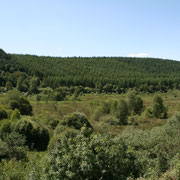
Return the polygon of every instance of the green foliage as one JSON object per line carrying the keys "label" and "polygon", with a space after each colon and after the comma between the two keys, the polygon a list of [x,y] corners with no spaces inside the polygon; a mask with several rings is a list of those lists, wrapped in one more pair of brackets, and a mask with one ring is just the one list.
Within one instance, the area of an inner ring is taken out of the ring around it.
{"label": "green foliage", "polygon": [[128,148],[123,142],[117,142],[119,143],[114,142],[112,136],[98,135],[84,136],[85,129],[83,128],[80,133],[76,136],[72,138],[68,138],[64,137],[57,143],[53,150],[49,151],[48,159],[49,159],[47,164],[45,164],[44,178],[49,179],[94,179],[119,179],[123,180],[130,176],[137,176],[138,172],[135,166],[134,162],[134,158],[133,153],[127,152]]}
{"label": "green foliage", "polygon": [[26,79],[24,78],[27,78],[22,76],[18,78],[16,87],[18,91],[23,92],[27,92],[29,87],[28,86]]}
{"label": "green foliage", "polygon": [[151,107],[150,114],[152,117],[161,118],[167,118],[167,109],[163,104],[163,100],[161,96],[157,95],[155,95],[153,99],[153,102]]}
{"label": "green foliage", "polygon": [[15,109],[12,113],[10,118],[11,120],[15,120],[20,119],[21,115],[20,111],[17,109]]}
{"label": "green foliage", "polygon": [[150,131],[146,130],[146,131],[139,130],[132,132],[127,132],[123,134],[124,135],[120,137],[120,141],[122,138],[127,144],[131,150],[136,155],[137,161],[140,166],[141,173],[144,177],[148,177],[156,179],[168,170],[171,166],[171,161],[179,152],[180,154],[180,130],[179,132],[180,124],[180,117],[177,113],[177,115],[171,118],[167,123],[167,124],[162,127],[155,128]]}
{"label": "green foliage", "polygon": [[25,176],[27,175],[25,171],[24,172],[25,168],[25,163],[23,162],[17,161],[14,159],[12,159],[8,161],[6,160],[2,160],[0,164],[0,171],[1,177],[0,175],[0,180],[25,180]]}
{"label": "green foliage", "polygon": [[30,103],[27,99],[23,97],[19,97],[17,100],[13,100],[8,104],[10,104],[10,108],[13,110],[18,109],[22,115],[32,115],[32,107]]}
{"label": "green foliage", "polygon": [[[158,91],[165,92],[169,89],[180,89],[180,84],[179,80],[180,74],[180,62],[148,58],[148,59],[111,57],[109,58],[104,57],[80,58],[75,57],[69,58],[62,58],[42,57],[26,55],[9,55],[0,49],[0,92],[3,92],[1,102],[5,104],[0,109],[0,119],[11,117],[5,120],[0,120],[0,179],[81,179],[126,179],[129,177],[136,178],[139,176],[152,179],[169,178],[179,179],[180,175],[180,165],[179,161],[180,147],[180,115],[178,114],[172,118],[162,127],[154,128],[151,130],[132,130],[147,127],[141,124],[142,117],[138,118],[144,109],[143,101],[134,91],[127,94],[127,101],[122,100],[118,101],[105,101],[101,106],[101,101],[97,106],[89,96],[86,100],[91,102],[91,109],[84,108],[80,102],[69,106],[72,102],[54,104],[50,102],[43,104],[45,100],[61,101],[72,95],[72,99],[78,100],[81,93],[123,93],[130,89],[136,89],[138,93],[139,91],[152,93]],[[145,111],[147,117],[163,118],[167,118],[167,109],[163,104],[163,99],[159,96],[154,97],[152,106]],[[125,130],[123,134],[115,135],[105,135],[93,133],[92,127],[85,115],[81,113],[74,113],[67,116],[60,120],[64,114],[74,111],[74,109],[82,109],[88,116],[97,131],[99,125],[103,132],[121,133],[121,128],[124,130],[124,126],[116,126],[128,124],[137,125],[138,121],[139,126],[134,126],[126,127],[128,132]],[[29,99],[34,100],[33,94],[37,94],[38,104],[33,103],[35,116],[25,117],[20,115],[32,115],[32,107],[30,103],[24,96],[29,95]],[[39,152],[32,151],[28,153],[29,157],[28,161],[22,161],[26,156],[27,149],[26,144],[32,150],[43,151],[48,147],[48,152]],[[41,158],[34,158],[36,153],[39,155],[43,153]],[[174,93],[172,97],[179,97],[178,93]],[[49,144],[50,137],[49,132],[53,135]],[[46,115],[49,110],[52,116]],[[19,91],[12,90],[15,86]],[[59,104],[63,110],[58,110]],[[7,105],[9,105],[14,111],[10,110]],[[149,119],[145,122],[152,123]],[[97,99],[103,95],[97,95]],[[149,98],[145,103],[149,104]],[[89,102],[87,102],[83,105],[86,106]],[[111,94],[111,98],[116,97]],[[91,117],[91,112],[95,113]],[[49,131],[45,127],[49,127]]]}
{"label": "green foliage", "polygon": [[7,113],[6,112],[3,108],[0,107],[0,120],[5,119],[8,117]]}
{"label": "green foliage", "polygon": [[103,113],[108,114],[110,113],[111,109],[111,107],[112,101],[103,101],[102,106]]}
{"label": "green foliage", "polygon": [[9,105],[12,110],[18,109],[22,115],[32,115],[32,107],[29,101],[24,97],[22,97],[22,95],[19,91],[15,90],[10,90],[5,96],[4,103],[8,105]]}
{"label": "green foliage", "polygon": [[51,96],[52,100],[56,101],[60,101],[65,100],[66,96],[66,91],[65,93],[64,89],[60,88],[57,88],[56,90],[51,93]]}
{"label": "green foliage", "polygon": [[[50,87],[54,89],[61,86],[71,87],[80,86],[84,88],[91,88],[98,93],[106,92],[107,93],[120,93],[125,92],[126,89],[131,88],[135,88],[139,91],[148,92],[152,93],[158,91],[167,92],[167,89],[180,88],[179,78],[180,76],[179,71],[180,63],[177,61],[173,61],[149,58],[150,59],[142,58],[133,58],[111,57],[93,57],[89,58],[75,57],[68,58],[42,57],[27,55],[8,55],[2,49],[2,54],[0,57],[0,72],[2,72],[0,78],[0,85],[5,87],[7,82],[9,82],[20,91],[23,92],[37,93],[39,84],[43,87]],[[83,90],[86,91],[90,91],[87,89]]]}
{"label": "green foliage", "polygon": [[2,123],[1,122],[0,131],[0,137],[1,137],[5,134],[10,134],[14,129],[11,121],[6,121]]}
{"label": "green foliage", "polygon": [[17,121],[16,125],[16,129],[18,132],[26,137],[26,143],[30,149],[44,150],[46,150],[47,147],[49,142],[50,136],[49,138],[49,133],[47,129],[41,125],[40,125],[34,121],[33,121],[31,117],[24,117]]}
{"label": "green foliage", "polygon": [[5,133],[1,134],[0,141],[0,159],[6,158],[10,159],[14,158],[18,160],[23,159],[26,157],[27,148],[25,146],[25,137],[18,133],[14,131],[13,131],[9,133]]}
{"label": "green foliage", "polygon": [[29,91],[31,93],[38,93],[39,91],[38,92],[39,79],[37,77],[33,77],[30,82],[30,86]]}
{"label": "green foliage", "polygon": [[112,92],[113,86],[112,84],[107,84],[103,86],[103,88],[104,92],[109,93],[107,92]]}
{"label": "green foliage", "polygon": [[78,130],[73,128],[62,125],[59,123],[57,127],[55,129],[54,134],[55,138],[57,135],[61,135],[64,136],[61,134],[70,135],[70,137],[72,133],[73,135],[77,133],[78,131]]}
{"label": "green foliage", "polygon": [[8,60],[9,57],[3,49],[0,49],[0,58],[7,58]]}
{"label": "green foliage", "polygon": [[102,121],[111,125],[119,125],[119,119],[110,115],[104,117],[102,117],[101,120]]}
{"label": "green foliage", "polygon": [[73,94],[73,98],[71,99],[75,100],[78,100],[78,97],[80,93],[80,88],[78,87],[77,86]]}
{"label": "green foliage", "polygon": [[63,138],[73,138],[78,134],[79,130],[65,126],[59,124],[56,128],[54,132],[54,135],[49,144],[48,149],[50,150],[54,149],[57,145],[59,143],[60,143]]}
{"label": "green foliage", "polygon": [[5,97],[4,103],[6,104],[10,104],[8,103],[14,100],[16,100],[17,101],[21,96],[22,98],[22,95],[19,91],[15,90],[12,90],[8,91]]}
{"label": "green foliage", "polygon": [[45,57],[26,55],[12,55],[16,58],[16,62],[20,64],[28,74],[32,76],[36,76],[42,79],[41,85],[44,87],[49,87],[56,88],[62,86],[80,86],[94,88],[99,92],[111,92],[121,93],[124,89],[129,88],[136,88],[141,91],[151,92],[160,91],[166,92],[168,88],[169,89],[175,88],[179,89],[180,65],[179,61],[173,61],[157,59],[149,58],[133,58],[111,57],[94,57],[90,58],[82,57],[56,58],[58,57]]}
{"label": "green foliage", "polygon": [[135,91],[129,91],[127,94],[127,103],[130,115],[131,114],[138,114],[140,115],[144,109],[143,100],[138,96],[137,96]]}
{"label": "green foliage", "polygon": [[76,112],[74,113],[73,113],[64,117],[60,122],[60,125],[66,126],[72,128],[78,129],[79,130],[84,126],[89,127],[87,128],[92,128],[92,127],[87,118],[85,114],[77,112]]}
{"label": "green foliage", "polygon": [[127,104],[125,100],[121,99],[118,103],[117,110],[115,114],[116,118],[118,118],[120,126],[121,125],[125,125],[129,122],[127,122],[128,118],[128,108]]}
{"label": "green foliage", "polygon": [[13,86],[11,82],[7,81],[6,84],[6,90],[8,91],[13,89]]}

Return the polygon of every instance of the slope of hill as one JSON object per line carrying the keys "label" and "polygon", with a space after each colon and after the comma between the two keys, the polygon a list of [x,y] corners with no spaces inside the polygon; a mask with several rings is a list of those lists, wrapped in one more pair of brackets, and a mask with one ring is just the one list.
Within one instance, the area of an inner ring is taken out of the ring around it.
{"label": "slope of hill", "polygon": [[[56,88],[62,85],[65,86],[76,86],[81,85],[84,87],[101,88],[105,85],[111,90],[118,87],[121,88],[131,88],[135,87],[141,89],[149,88],[154,89],[180,88],[180,62],[176,61],[148,58],[136,58],[114,57],[94,57],[90,58],[82,57],[70,57],[66,58],[54,57],[49,57],[26,55],[12,55],[16,60],[25,70],[29,75],[35,75],[39,77],[42,81],[41,86],[48,86]],[[111,85],[115,85],[114,87]]]}

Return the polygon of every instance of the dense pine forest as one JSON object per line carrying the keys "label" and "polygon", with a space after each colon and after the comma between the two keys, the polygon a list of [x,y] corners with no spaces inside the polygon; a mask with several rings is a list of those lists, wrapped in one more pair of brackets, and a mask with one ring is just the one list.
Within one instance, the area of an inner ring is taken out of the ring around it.
{"label": "dense pine forest", "polygon": [[80,86],[89,90],[93,89],[95,91],[102,92],[119,93],[123,92],[129,88],[134,88],[139,91],[148,92],[153,92],[160,91],[165,92],[169,89],[180,89],[180,62],[176,61],[148,58],[134,58],[112,57],[90,57],[92,58],[74,57],[61,58],[55,57],[47,57],[27,55],[8,55],[1,49],[1,77],[0,86],[5,86],[8,81],[14,86],[16,86],[18,81],[22,81],[22,91],[27,91],[28,87],[30,83],[26,77],[37,77],[40,87],[46,87],[57,88],[61,86],[70,87]]}
{"label": "dense pine forest", "polygon": [[104,57],[49,57],[26,55],[8,54],[0,48],[0,180],[59,180],[63,179],[70,180],[110,180],[159,179],[166,180],[180,180],[180,62],[176,61],[150,58]]}
{"label": "dense pine forest", "polygon": [[136,88],[142,91],[148,91],[153,92],[158,90],[162,91],[166,91],[168,89],[177,88],[177,90],[180,86],[179,77],[180,79],[180,62],[167,60],[147,58],[133,58],[111,57],[94,57],[90,58],[76,57],[63,58],[49,57],[45,57],[26,55],[12,55],[13,59],[23,67],[25,72],[29,75],[38,77],[42,80],[41,85],[44,87],[51,87],[56,88],[60,86],[80,86],[86,87],[95,88],[109,92],[120,92],[120,89],[132,88]]}

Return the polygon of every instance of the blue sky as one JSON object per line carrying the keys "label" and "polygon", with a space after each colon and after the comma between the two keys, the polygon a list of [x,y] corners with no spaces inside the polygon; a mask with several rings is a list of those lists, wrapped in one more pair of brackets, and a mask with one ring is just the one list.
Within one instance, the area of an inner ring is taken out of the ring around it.
{"label": "blue sky", "polygon": [[142,56],[165,58],[180,60],[180,0],[28,0],[0,0],[0,48],[10,53],[17,53],[43,55],[58,56]]}

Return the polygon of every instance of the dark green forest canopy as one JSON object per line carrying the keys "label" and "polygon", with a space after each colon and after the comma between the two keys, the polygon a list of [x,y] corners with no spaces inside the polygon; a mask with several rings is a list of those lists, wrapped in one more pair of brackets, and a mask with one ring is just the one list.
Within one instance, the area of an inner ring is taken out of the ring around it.
{"label": "dark green forest canopy", "polygon": [[117,57],[93,57],[89,58],[85,57],[69,57],[65,58],[55,57],[49,57],[26,55],[11,55],[16,59],[18,63],[22,65],[25,70],[28,74],[33,75],[39,76],[43,80],[45,85],[50,86],[55,86],[64,85],[68,86],[79,85],[91,87],[95,87],[97,83],[101,83],[103,85],[108,84],[117,85],[124,88],[129,87],[135,87],[146,83],[152,85],[162,84],[166,86],[172,86],[172,82],[173,83],[179,84],[180,78],[180,62],[176,61],[150,58],[139,58]]}
{"label": "dark green forest canopy", "polygon": [[56,88],[60,86],[65,86],[69,87],[74,86],[79,86],[95,88],[105,92],[121,92],[122,89],[132,88],[136,88],[141,91],[154,92],[159,90],[164,91],[175,88],[180,90],[180,62],[178,61],[149,58],[140,58],[118,57],[68,57],[64,58],[60,57],[49,57],[29,55],[6,54],[3,50],[0,49],[0,86],[4,86],[10,82],[15,88],[17,85],[17,81],[25,83],[28,88],[33,75],[39,78],[41,87],[49,87]]}

